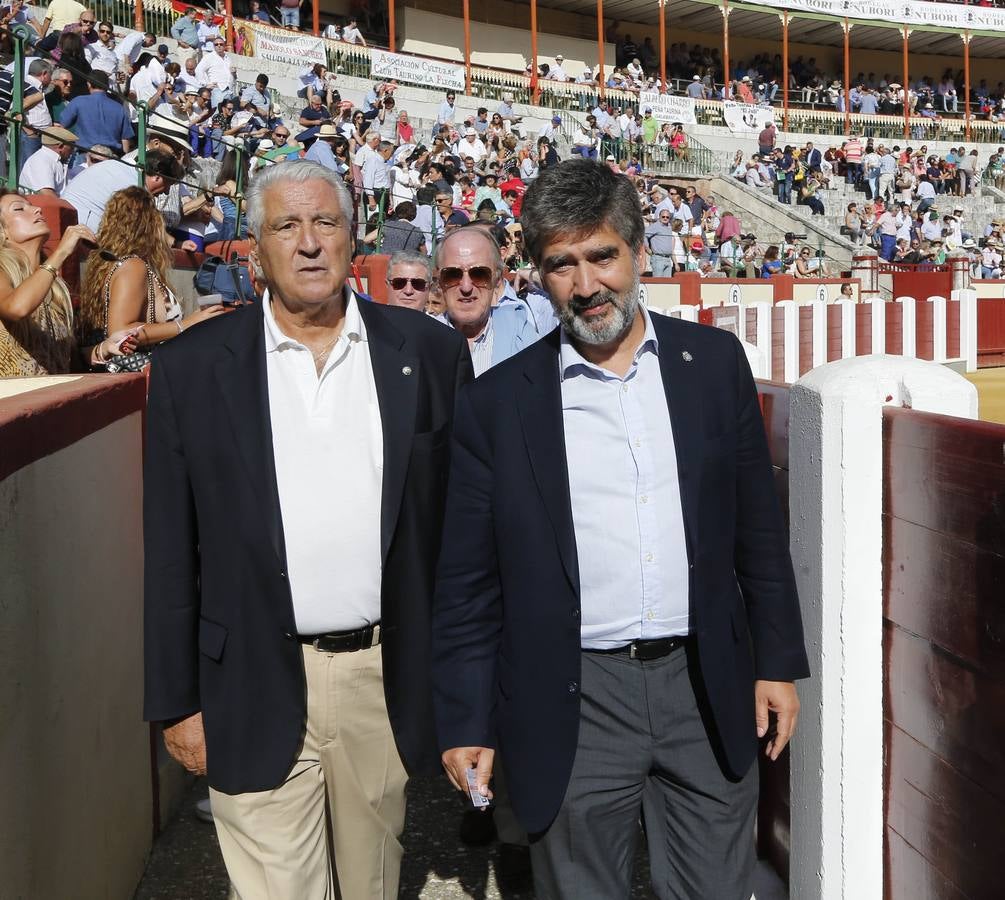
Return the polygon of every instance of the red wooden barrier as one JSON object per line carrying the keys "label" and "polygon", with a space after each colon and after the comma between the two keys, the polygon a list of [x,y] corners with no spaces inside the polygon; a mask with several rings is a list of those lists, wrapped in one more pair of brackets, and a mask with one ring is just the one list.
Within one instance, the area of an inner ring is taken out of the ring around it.
{"label": "red wooden barrier", "polygon": [[885,353],[899,355],[903,353],[903,336],[902,332],[903,322],[903,304],[888,301],[885,305],[886,323],[886,344]]}
{"label": "red wooden barrier", "polygon": [[960,301],[948,299],[946,305],[946,355],[949,360],[961,357],[960,336]]}
{"label": "red wooden barrier", "polygon": [[799,356],[798,373],[800,377],[813,368],[813,308],[809,306],[801,306],[797,308],[798,326],[798,352]]}
{"label": "red wooden barrier", "polygon": [[771,375],[773,381],[780,383],[784,382],[785,374],[784,316],[784,308],[773,306],[770,312],[771,316],[771,345],[772,351],[771,355],[772,369]]}
{"label": "red wooden barrier", "polygon": [[977,302],[977,341],[978,365],[1002,365],[1005,361],[1005,299],[996,298],[992,299],[980,298]]}
{"label": "red wooden barrier", "polygon": [[826,308],[826,352],[825,356],[826,362],[831,362],[842,358],[843,341],[842,320],[842,307],[836,304],[829,304]]}
{"label": "red wooden barrier", "polygon": [[927,297],[918,297],[915,302],[916,318],[916,347],[915,354],[918,359],[931,360],[935,359],[934,346],[934,322],[933,305],[927,301]]}
{"label": "red wooden barrier", "polygon": [[873,353],[872,340],[872,305],[867,303],[856,304],[855,311],[856,345],[856,355],[869,355]]}
{"label": "red wooden barrier", "polygon": [[885,897],[991,898],[1001,896],[1002,879],[998,866],[1005,841],[1005,562],[1005,426],[891,408],[884,411],[884,605]]}

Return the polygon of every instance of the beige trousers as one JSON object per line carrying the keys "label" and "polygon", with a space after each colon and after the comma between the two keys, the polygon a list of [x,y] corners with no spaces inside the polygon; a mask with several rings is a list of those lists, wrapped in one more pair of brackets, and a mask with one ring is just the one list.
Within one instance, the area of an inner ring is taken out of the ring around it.
{"label": "beige trousers", "polygon": [[395,745],[384,699],[380,646],[352,653],[322,653],[307,645],[303,651],[307,690],[307,723],[301,751],[286,780],[273,790],[231,796],[211,789],[211,803],[219,841],[232,886],[232,895],[243,900],[375,900],[397,898],[402,849],[399,839],[404,826],[406,774]]}

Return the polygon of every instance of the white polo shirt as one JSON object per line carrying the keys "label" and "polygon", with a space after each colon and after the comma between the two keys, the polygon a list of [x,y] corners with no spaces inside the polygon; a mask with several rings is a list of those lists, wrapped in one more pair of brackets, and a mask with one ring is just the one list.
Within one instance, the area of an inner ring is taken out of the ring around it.
{"label": "white polo shirt", "polygon": [[40,149],[30,155],[24,164],[20,178],[21,185],[35,191],[39,191],[47,188],[55,191],[57,195],[61,195],[66,184],[67,166],[51,147],[43,145]]}
{"label": "white polo shirt", "polygon": [[263,300],[267,374],[274,456],[293,606],[298,633],[305,635],[357,629],[380,620],[381,560],[380,525],[383,467],[383,432],[366,331],[355,296],[346,288],[346,312],[342,333],[332,348],[319,377],[312,352],[306,346],[284,334],[276,323],[268,293]]}

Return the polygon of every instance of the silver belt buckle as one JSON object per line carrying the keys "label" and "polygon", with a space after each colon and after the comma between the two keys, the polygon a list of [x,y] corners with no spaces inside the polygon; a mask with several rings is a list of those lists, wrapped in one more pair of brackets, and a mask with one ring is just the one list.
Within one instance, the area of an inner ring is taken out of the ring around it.
{"label": "silver belt buckle", "polygon": [[629,646],[629,653],[630,659],[637,659],[636,646],[637,641],[632,641]]}

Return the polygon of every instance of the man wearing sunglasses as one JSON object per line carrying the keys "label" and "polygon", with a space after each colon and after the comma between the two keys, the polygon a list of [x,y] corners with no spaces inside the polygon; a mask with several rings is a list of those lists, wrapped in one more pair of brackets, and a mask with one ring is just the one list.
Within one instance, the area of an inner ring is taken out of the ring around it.
{"label": "man wearing sunglasses", "polygon": [[639,297],[646,227],[633,182],[590,160],[572,159],[544,171],[525,195],[521,220],[527,246],[562,326],[461,391],[454,423],[446,514],[434,606],[433,659],[435,710],[444,766],[455,787],[464,791],[472,767],[480,794],[488,795],[498,747],[516,816],[530,834],[536,897],[552,900],[629,897],[639,818],[644,814],[653,890],[661,900],[749,900],[753,885],[758,749],[775,761],[795,729],[799,705],[793,680],[808,676],[798,597],[755,386],[741,343],[729,332],[647,312]]}
{"label": "man wearing sunglasses", "polygon": [[446,304],[445,321],[467,338],[476,377],[537,340],[539,336],[522,302],[498,306],[505,287],[504,269],[498,245],[484,228],[469,225],[449,231],[437,248],[436,261],[436,276]]}
{"label": "man wearing sunglasses", "polygon": [[117,71],[119,62],[115,47],[115,42],[112,23],[105,21],[101,21],[96,30],[97,38],[95,42],[85,46],[85,55],[92,69],[106,72],[110,76],[114,76]]}
{"label": "man wearing sunglasses", "polygon": [[432,265],[429,257],[422,253],[411,251],[397,251],[390,256],[387,275],[387,304],[393,306],[400,306],[424,312],[429,298],[432,281]]}

